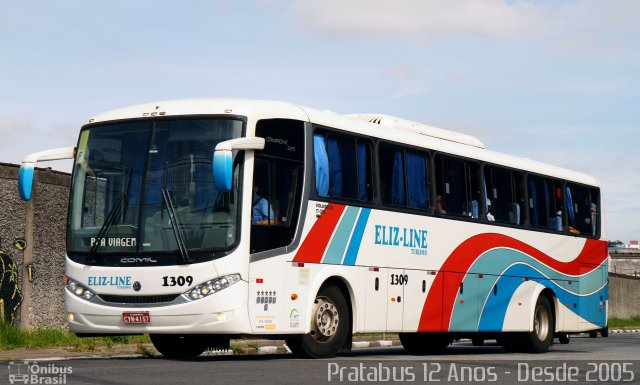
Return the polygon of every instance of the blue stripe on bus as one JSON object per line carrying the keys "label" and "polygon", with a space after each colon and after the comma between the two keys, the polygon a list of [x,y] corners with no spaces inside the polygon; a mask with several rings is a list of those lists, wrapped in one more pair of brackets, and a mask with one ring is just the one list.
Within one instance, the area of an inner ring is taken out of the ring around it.
{"label": "blue stripe on bus", "polygon": [[599,326],[604,326],[606,322],[604,318],[605,310],[603,303],[606,296],[606,286],[595,292],[585,295],[577,295],[567,290],[552,280],[547,278],[532,266],[522,264],[518,264],[507,269],[497,281],[499,295],[495,296],[490,291],[478,324],[478,331],[501,331],[508,307],[510,301],[518,287],[523,283],[522,277],[526,277],[553,290],[562,304],[569,304],[568,310],[576,314],[589,322]]}
{"label": "blue stripe on bus", "polygon": [[322,263],[335,264],[340,264],[342,260],[354,226],[357,218],[359,209],[355,207],[348,206],[334,234]]}
{"label": "blue stripe on bus", "polygon": [[358,252],[362,241],[363,236],[369,216],[371,212],[371,209],[363,208],[360,213],[357,223],[347,250],[345,258],[343,264],[348,265],[354,265],[356,261]]}

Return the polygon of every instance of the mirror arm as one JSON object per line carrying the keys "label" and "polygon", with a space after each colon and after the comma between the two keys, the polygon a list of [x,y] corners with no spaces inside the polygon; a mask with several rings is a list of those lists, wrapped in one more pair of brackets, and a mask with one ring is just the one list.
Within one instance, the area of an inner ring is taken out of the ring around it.
{"label": "mirror arm", "polygon": [[260,150],[264,149],[265,143],[265,139],[260,137],[245,137],[241,138],[233,139],[218,143],[215,148],[215,151],[221,151],[244,150]]}

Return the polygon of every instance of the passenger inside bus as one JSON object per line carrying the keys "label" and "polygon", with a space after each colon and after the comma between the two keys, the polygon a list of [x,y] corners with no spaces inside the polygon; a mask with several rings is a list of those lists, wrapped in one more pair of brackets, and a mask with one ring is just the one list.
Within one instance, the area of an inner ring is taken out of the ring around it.
{"label": "passenger inside bus", "polygon": [[253,188],[252,209],[252,224],[275,224],[276,218],[272,207],[270,203],[264,198],[258,194],[259,187],[256,183]]}
{"label": "passenger inside bus", "polygon": [[446,214],[446,212],[444,204],[444,200],[442,195],[437,195],[436,202],[437,200],[437,210],[439,214]]}

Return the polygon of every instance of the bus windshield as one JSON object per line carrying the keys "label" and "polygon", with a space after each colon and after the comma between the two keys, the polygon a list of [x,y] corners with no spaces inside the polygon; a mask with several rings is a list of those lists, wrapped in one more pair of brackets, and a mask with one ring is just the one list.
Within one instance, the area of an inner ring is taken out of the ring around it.
{"label": "bus windshield", "polygon": [[193,119],[169,119],[130,121],[114,124],[98,124],[85,127],[81,132],[73,174],[67,241],[69,255],[83,256],[88,261],[108,262],[110,255],[129,256],[137,254],[179,256],[186,262],[186,252],[198,260],[210,258],[218,251],[229,250],[236,242],[238,199],[238,180],[241,162],[234,160],[233,187],[230,192],[219,193],[214,186],[212,174],[212,154],[217,143],[242,136],[243,120],[213,117]]}

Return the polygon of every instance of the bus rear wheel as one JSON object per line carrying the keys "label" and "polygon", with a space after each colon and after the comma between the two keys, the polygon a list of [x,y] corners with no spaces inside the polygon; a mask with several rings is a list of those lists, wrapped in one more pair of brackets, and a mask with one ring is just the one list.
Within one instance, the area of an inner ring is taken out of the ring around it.
{"label": "bus rear wheel", "polygon": [[331,285],[321,288],[316,297],[312,308],[311,319],[311,331],[307,334],[286,339],[286,342],[292,353],[300,357],[309,358],[327,358],[334,357],[347,341],[348,335],[350,332],[350,317],[347,303],[341,290],[336,285]]}
{"label": "bus rear wheel", "polygon": [[545,353],[553,343],[555,324],[549,300],[544,296],[540,296],[537,301],[534,311],[533,320],[533,330],[530,332],[523,335],[524,348],[528,351],[534,353]]}
{"label": "bus rear wheel", "polygon": [[155,348],[164,356],[168,358],[187,359],[195,358],[204,352],[208,346],[206,341],[207,340],[198,335],[181,335],[159,334],[151,334],[150,338]]}
{"label": "bus rear wheel", "polygon": [[446,333],[399,333],[399,338],[402,345],[410,354],[418,355],[429,354],[436,354],[441,353],[446,350],[451,341],[449,335]]}
{"label": "bus rear wheel", "polygon": [[566,333],[560,333],[558,336],[559,342],[562,344],[569,344],[570,342],[570,335]]}

